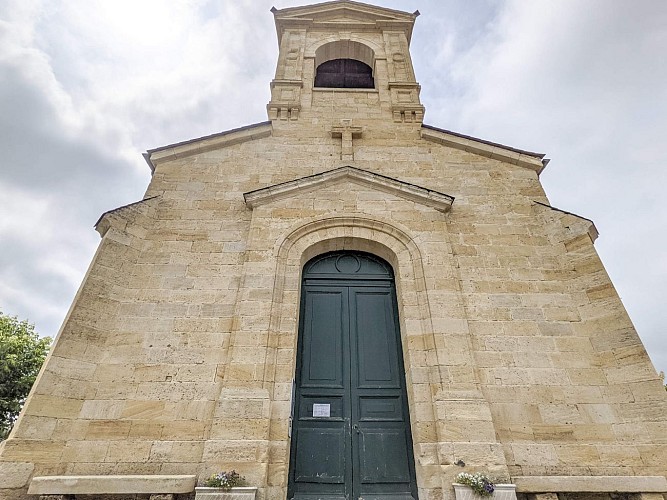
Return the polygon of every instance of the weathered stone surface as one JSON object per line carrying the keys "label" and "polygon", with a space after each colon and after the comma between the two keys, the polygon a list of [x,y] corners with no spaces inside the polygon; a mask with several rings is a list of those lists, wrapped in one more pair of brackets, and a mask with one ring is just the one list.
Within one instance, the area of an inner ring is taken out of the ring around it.
{"label": "weathered stone surface", "polygon": [[663,476],[600,476],[596,477],[586,476],[536,476],[532,477],[514,477],[513,480],[516,484],[518,492],[620,492],[667,492],[667,479]]}
{"label": "weathered stone surface", "polygon": [[530,499],[533,500],[558,500],[558,498],[557,494],[553,493],[537,493]]}
{"label": "weathered stone surface", "polygon": [[196,476],[192,475],[171,476],[165,475],[104,475],[100,476],[60,476],[34,477],[31,482],[27,493],[32,494],[55,495],[53,494],[68,495],[123,494],[130,494],[187,493],[193,491],[195,486]]}
{"label": "weathered stone surface", "polygon": [[197,487],[196,490],[195,500],[255,500],[257,491],[257,488],[253,487],[235,487],[228,491],[223,491],[219,488]]}
{"label": "weathered stone surface", "polygon": [[[423,108],[408,49],[414,16],[345,2],[307,9],[308,16],[297,19],[276,12],[281,38],[278,65],[268,108],[269,121],[148,152],[154,172],[144,200],[103,214],[97,226],[103,240],[51,355],[11,439],[0,445],[0,469],[18,467],[17,473],[0,473],[0,489],[19,488],[23,496],[29,476],[184,474],[200,477],[235,468],[268,499],[285,499],[289,466],[291,398],[298,338],[301,269],[309,259],[334,249],[371,252],[392,264],[397,286],[398,311],[420,499],[449,499],[458,461],[501,476],[514,475],[525,481],[571,477],[570,488],[587,488],[613,478],[620,492],[632,479],[655,489],[666,472],[666,395],[592,243],[598,235],[591,221],[550,207],[537,175],[544,166],[541,155],[513,149],[422,124]],[[376,89],[321,89],[313,87],[314,71],[323,51],[365,58],[373,65]],[[345,18],[329,22],[332,9],[344,9]]]}
{"label": "weathered stone surface", "polygon": [[[517,500],[515,484],[496,484],[493,493],[489,498],[496,500]],[[454,484],[455,494],[455,500],[479,500],[480,496],[471,489],[470,487],[458,484]]]}
{"label": "weathered stone surface", "polygon": [[34,464],[22,462],[0,462],[0,478],[3,478],[1,487],[6,489],[21,488],[27,485],[34,468]]}

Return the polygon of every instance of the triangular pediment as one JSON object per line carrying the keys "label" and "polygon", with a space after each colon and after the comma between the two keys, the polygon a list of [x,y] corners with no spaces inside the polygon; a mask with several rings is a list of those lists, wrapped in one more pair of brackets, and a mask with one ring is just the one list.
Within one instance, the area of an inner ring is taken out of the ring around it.
{"label": "triangular pediment", "polygon": [[389,25],[400,26],[406,29],[409,39],[415,19],[419,15],[418,11],[412,14],[396,10],[379,7],[358,2],[344,0],[284,9],[272,9],[279,35],[285,27],[292,26],[314,25],[353,26],[359,27],[368,26],[372,27]]}
{"label": "triangular pediment", "polygon": [[338,13],[331,13],[331,15],[326,15],[318,16],[314,23],[332,23],[345,24],[358,23],[375,24],[376,20],[377,20],[375,16],[352,15],[344,12]]}
{"label": "triangular pediment", "polygon": [[348,166],[278,184],[243,194],[247,207],[252,208],[271,203],[275,201],[297,196],[301,193],[323,188],[342,182],[352,182],[358,184],[430,207],[441,212],[447,212],[451,207],[454,200],[452,196],[368,171]]}
{"label": "triangular pediment", "polygon": [[389,21],[413,21],[417,14],[410,14],[405,12],[352,1],[333,1],[323,3],[298,7],[282,9],[274,9],[274,15],[279,19],[326,20],[342,19],[364,21],[370,20]]}

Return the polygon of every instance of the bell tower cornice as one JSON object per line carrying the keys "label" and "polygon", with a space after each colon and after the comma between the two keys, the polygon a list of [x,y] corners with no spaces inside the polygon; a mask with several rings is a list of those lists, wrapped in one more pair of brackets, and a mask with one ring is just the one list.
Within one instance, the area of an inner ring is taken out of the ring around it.
{"label": "bell tower cornice", "polygon": [[286,29],[303,28],[317,28],[325,30],[339,30],[343,24],[346,29],[360,30],[401,31],[405,33],[408,43],[410,43],[415,20],[420,14],[418,10],[411,14],[404,12],[370,5],[347,0],[342,0],[301,7],[288,8],[279,10],[274,7],[270,10],[274,15],[279,44]]}

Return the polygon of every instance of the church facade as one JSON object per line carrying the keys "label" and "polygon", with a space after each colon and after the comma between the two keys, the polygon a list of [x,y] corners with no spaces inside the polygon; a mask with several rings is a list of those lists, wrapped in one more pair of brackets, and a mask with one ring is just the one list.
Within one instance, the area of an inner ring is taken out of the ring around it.
{"label": "church facade", "polygon": [[0,498],[166,498],[190,498],[196,482],[224,469],[239,471],[262,499],[454,499],[453,481],[459,472],[482,471],[516,485],[516,496],[527,499],[628,498],[662,500],[667,490],[667,400],[663,386],[595,250],[596,229],[592,221],[550,206],[538,176],[547,163],[543,156],[426,125],[409,49],[416,13],[411,14],[350,1],[337,1],[274,11],[280,52],[266,122],[151,150],[145,156],[154,174],[143,200],[105,213],[95,226],[103,239],[17,425],[0,449]]}

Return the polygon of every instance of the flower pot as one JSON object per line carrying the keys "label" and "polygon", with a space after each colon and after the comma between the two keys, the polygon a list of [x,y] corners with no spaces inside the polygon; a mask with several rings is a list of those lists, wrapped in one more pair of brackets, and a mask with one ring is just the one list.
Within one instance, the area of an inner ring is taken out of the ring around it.
{"label": "flower pot", "polygon": [[209,487],[195,487],[195,500],[255,500],[257,489],[256,487],[234,487],[229,490],[225,490],[221,488]]}
{"label": "flower pot", "polygon": [[503,500],[517,500],[516,493],[516,486],[513,484],[496,484],[494,491],[491,496],[483,497],[474,492],[469,486],[454,483],[455,495],[456,500],[478,500],[482,499]]}

